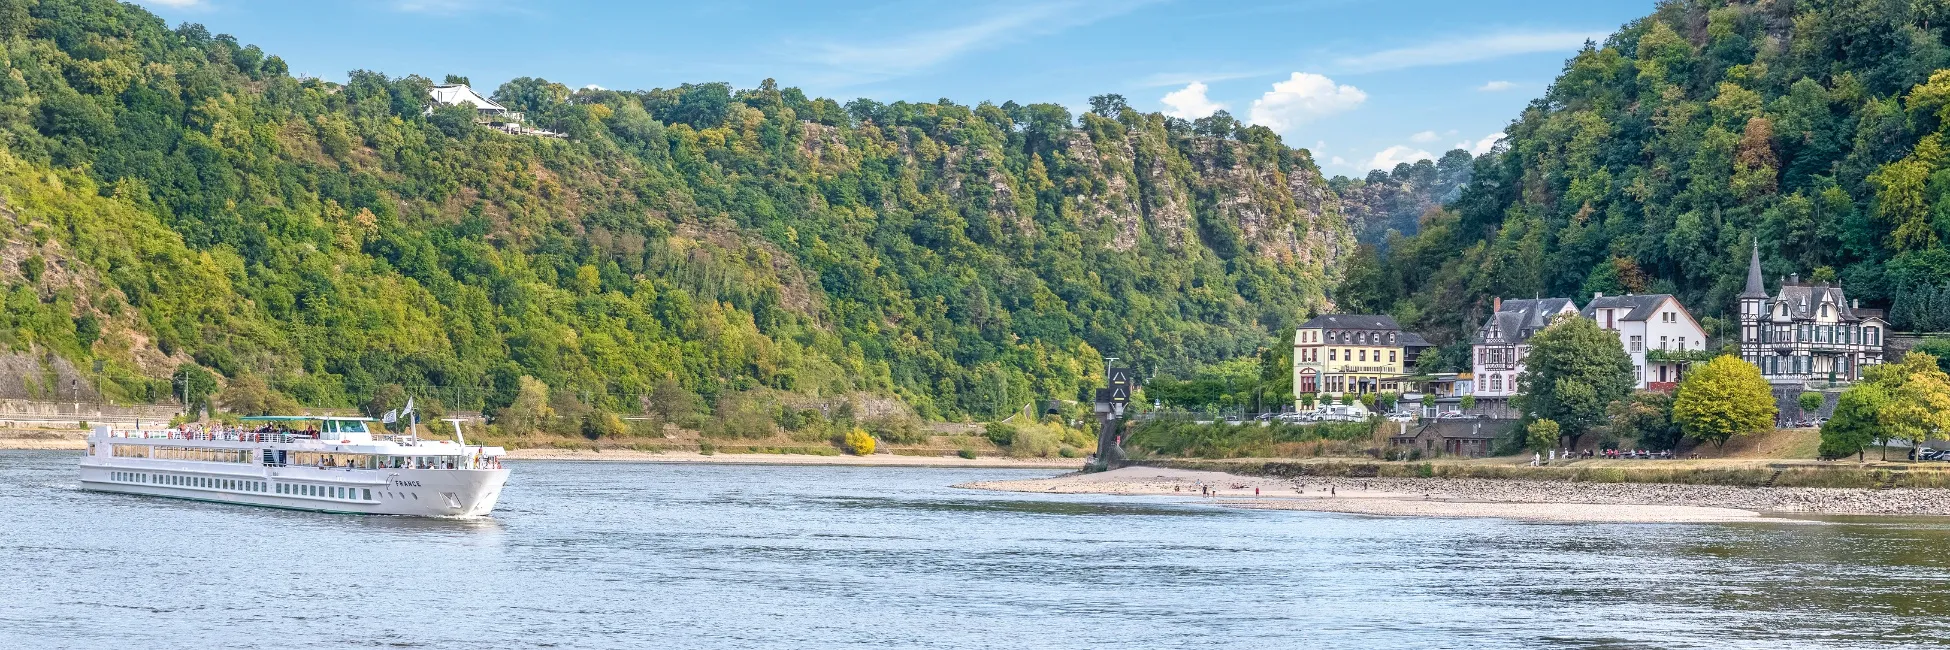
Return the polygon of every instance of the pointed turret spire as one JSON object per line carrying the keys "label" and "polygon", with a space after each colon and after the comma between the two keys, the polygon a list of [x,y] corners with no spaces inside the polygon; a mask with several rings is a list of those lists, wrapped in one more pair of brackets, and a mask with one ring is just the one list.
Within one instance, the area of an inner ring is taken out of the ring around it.
{"label": "pointed turret spire", "polygon": [[1753,245],[1745,290],[1740,294],[1739,298],[1768,298],[1764,287],[1760,256],[1758,249],[1758,243],[1756,238]]}

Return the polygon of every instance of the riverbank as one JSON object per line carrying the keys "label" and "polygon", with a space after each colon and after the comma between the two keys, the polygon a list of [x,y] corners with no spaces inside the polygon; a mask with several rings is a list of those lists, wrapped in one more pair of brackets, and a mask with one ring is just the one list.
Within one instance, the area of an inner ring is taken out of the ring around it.
{"label": "riverbank", "polygon": [[1047,458],[1022,459],[1003,457],[916,456],[892,454],[874,454],[866,456],[757,453],[725,453],[705,454],[687,451],[670,451],[654,452],[614,449],[598,451],[571,449],[532,448],[508,450],[506,458],[513,461],[536,460],[600,461],[611,462],[739,464],[934,467],[957,467],[1079,470],[1083,465],[1083,459]]}
{"label": "riverbank", "polygon": [[[1592,483],[1514,479],[1438,478],[1267,477],[1168,467],[1131,467],[1095,474],[1069,474],[1050,478],[970,483],[956,487],[1013,492],[1183,496],[1206,499],[1230,507],[1316,511],[1387,516],[1492,517],[1551,522],[1712,523],[1751,521],[1795,521],[1791,515],[1917,515],[1950,516],[1950,491],[1926,488],[1865,489],[1859,488],[1758,487],[1640,483]],[[1215,496],[1203,497],[1206,488],[1214,488]]]}
{"label": "riverbank", "polygon": [[79,430],[43,429],[0,429],[0,450],[86,450],[86,432]]}
{"label": "riverbank", "polygon": [[[647,451],[627,449],[567,449],[539,447],[508,450],[506,458],[515,461],[548,460],[659,463],[681,463],[925,467],[952,467],[1077,470],[1083,466],[1083,459],[1053,458],[1034,458],[1022,459],[999,456],[979,456],[973,459],[956,456],[926,456],[884,453],[866,456],[777,453],[723,453],[705,454],[693,451]],[[82,450],[86,448],[85,432],[46,430],[0,430],[0,450]]]}

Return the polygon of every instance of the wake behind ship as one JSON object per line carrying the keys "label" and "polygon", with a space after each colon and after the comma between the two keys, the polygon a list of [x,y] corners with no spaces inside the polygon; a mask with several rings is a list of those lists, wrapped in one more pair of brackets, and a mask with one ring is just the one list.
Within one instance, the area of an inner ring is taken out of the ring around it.
{"label": "wake behind ship", "polygon": [[416,435],[372,435],[366,418],[299,416],[244,417],[244,426],[188,426],[164,430],[118,429],[98,425],[91,433],[79,468],[82,489],[324,512],[424,516],[483,516],[492,511],[509,473],[501,465],[503,448],[466,445],[456,422],[456,441],[419,439]]}

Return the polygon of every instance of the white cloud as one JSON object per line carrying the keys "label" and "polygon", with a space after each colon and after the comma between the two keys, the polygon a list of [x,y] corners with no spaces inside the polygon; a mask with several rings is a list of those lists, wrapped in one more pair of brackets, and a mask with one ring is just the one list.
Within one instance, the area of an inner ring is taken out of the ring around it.
{"label": "white cloud", "polygon": [[1165,94],[1160,101],[1171,109],[1164,114],[1174,117],[1189,119],[1203,118],[1215,112],[1227,108],[1225,104],[1211,101],[1206,95],[1207,87],[1203,82],[1193,81],[1184,88]]}
{"label": "white cloud", "polygon": [[1440,137],[1434,130],[1429,130],[1413,134],[1410,138],[1412,142],[1419,143],[1426,143],[1435,141]]}
{"label": "white cloud", "polygon": [[1478,87],[1477,90],[1483,92],[1498,92],[1512,89],[1517,85],[1512,82],[1503,80],[1492,80]]}
{"label": "white cloud", "polygon": [[1336,68],[1350,72],[1371,72],[1479,61],[1530,53],[1571,51],[1579,48],[1587,41],[1602,41],[1608,34],[1604,32],[1582,31],[1546,31],[1542,32],[1510,32],[1434,41],[1418,45],[1341,58],[1336,61]]}
{"label": "white cloud", "polygon": [[1496,132],[1474,142],[1466,140],[1457,143],[1454,148],[1467,150],[1474,155],[1480,155],[1490,152],[1500,140],[1507,135],[1502,132]]}
{"label": "white cloud", "polygon": [[1250,111],[1250,122],[1280,132],[1315,118],[1354,109],[1367,99],[1367,94],[1354,86],[1336,84],[1331,78],[1317,74],[1295,72],[1286,80],[1275,83],[1271,89],[1253,102]]}
{"label": "white cloud", "polygon": [[1426,151],[1402,145],[1395,145],[1376,153],[1366,164],[1367,169],[1375,169],[1392,170],[1396,165],[1404,163],[1413,163],[1420,160],[1437,158],[1432,154]]}
{"label": "white cloud", "polygon": [[1347,167],[1351,163],[1339,156],[1332,156],[1330,160],[1330,165],[1337,167]]}

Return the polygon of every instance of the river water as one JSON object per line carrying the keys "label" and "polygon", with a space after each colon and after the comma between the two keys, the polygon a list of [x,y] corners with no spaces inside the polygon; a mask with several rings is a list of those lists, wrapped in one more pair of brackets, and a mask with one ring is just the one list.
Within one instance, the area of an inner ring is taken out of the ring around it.
{"label": "river water", "polygon": [[326,515],[77,491],[71,452],[0,452],[0,648],[572,647],[577,648],[936,648],[1911,647],[1943,644],[1950,626],[1950,523],[1926,520],[1724,525],[1544,524],[1485,519],[1398,519],[1314,513],[1231,510],[1180,499],[1006,494],[952,489],[959,482],[1046,475],[1048,471],[534,462],[519,462],[493,519],[468,521]]}

